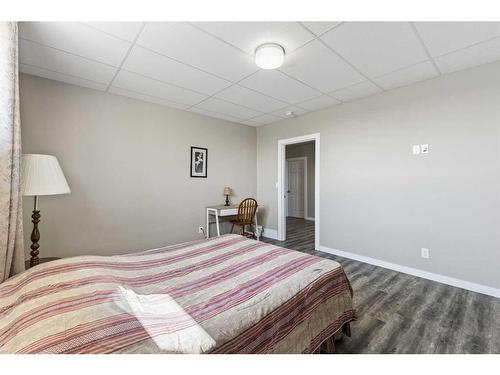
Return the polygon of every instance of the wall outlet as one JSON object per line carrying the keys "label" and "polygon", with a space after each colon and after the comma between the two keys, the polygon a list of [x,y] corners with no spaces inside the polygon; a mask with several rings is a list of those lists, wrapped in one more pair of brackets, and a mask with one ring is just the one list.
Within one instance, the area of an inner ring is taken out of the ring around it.
{"label": "wall outlet", "polygon": [[422,144],[421,146],[420,144],[420,149],[422,154],[426,154],[429,153],[429,145],[427,144]]}
{"label": "wall outlet", "polygon": [[204,228],[205,227],[202,226],[198,227],[198,233],[204,234]]}
{"label": "wall outlet", "polygon": [[426,259],[430,258],[430,250],[427,248],[421,248],[421,257]]}
{"label": "wall outlet", "polygon": [[414,155],[416,155],[420,154],[420,145],[413,145],[412,151]]}

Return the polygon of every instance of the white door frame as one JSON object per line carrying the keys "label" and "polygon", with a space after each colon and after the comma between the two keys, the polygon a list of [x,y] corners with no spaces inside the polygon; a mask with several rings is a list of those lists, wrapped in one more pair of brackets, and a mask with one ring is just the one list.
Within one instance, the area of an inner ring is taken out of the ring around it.
{"label": "white door frame", "polygon": [[[304,162],[304,186],[303,191],[304,195],[303,200],[304,198],[304,214],[303,218],[307,220],[308,214],[308,175],[307,166],[308,160],[307,156],[302,156],[304,157],[298,157],[288,158],[287,157],[286,162],[300,160]],[[288,173],[287,169],[289,164],[285,163],[286,168],[285,173]],[[284,190],[288,188],[287,186],[284,186]],[[287,209],[285,209],[285,214],[287,211]],[[286,177],[285,180],[286,182]]]}
{"label": "white door frame", "polygon": [[285,178],[286,145],[306,142],[311,141],[315,141],[315,249],[319,251],[320,245],[320,132],[292,138],[278,140],[278,213],[278,240],[283,241],[286,239],[286,221],[284,205],[285,206],[284,184]]}

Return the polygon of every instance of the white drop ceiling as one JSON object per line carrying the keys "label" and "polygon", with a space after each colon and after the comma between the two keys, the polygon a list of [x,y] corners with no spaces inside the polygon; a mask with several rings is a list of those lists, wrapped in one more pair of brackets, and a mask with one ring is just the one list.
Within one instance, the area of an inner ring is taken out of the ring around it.
{"label": "white drop ceiling", "polygon": [[[193,22],[90,22],[21,22],[20,27],[20,68],[21,72],[137,99],[251,126],[258,126],[282,120],[290,110],[297,116],[438,76],[500,59],[500,22]],[[286,50],[285,64],[278,70],[260,70],[254,63],[253,52],[257,46],[267,42],[280,43]]]}

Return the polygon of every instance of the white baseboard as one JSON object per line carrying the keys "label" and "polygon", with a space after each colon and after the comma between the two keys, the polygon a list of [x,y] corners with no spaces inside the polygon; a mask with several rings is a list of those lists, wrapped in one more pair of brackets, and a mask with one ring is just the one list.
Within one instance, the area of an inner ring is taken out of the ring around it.
{"label": "white baseboard", "polygon": [[438,282],[460,288],[487,295],[500,298],[500,289],[446,276],[441,275],[425,271],[418,269],[400,265],[377,259],[344,251],[334,249],[324,246],[320,246],[320,250],[326,253],[332,254],[366,263],[385,268],[404,273]]}
{"label": "white baseboard", "polygon": [[305,217],[305,220],[314,221],[315,221],[315,218],[313,217]]}
{"label": "white baseboard", "polygon": [[264,229],[262,233],[262,237],[264,237],[277,240],[278,239],[278,235],[277,230],[272,229],[268,228],[264,228]]}

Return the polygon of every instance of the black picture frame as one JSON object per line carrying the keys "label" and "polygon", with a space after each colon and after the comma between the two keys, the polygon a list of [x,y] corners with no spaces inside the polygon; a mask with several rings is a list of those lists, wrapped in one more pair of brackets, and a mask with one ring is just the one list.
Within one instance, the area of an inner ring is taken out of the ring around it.
{"label": "black picture frame", "polygon": [[[203,147],[191,146],[190,170],[190,177],[195,178],[207,178],[208,162],[208,149]],[[200,161],[200,156],[204,157]],[[200,165],[201,162],[201,167]]]}

